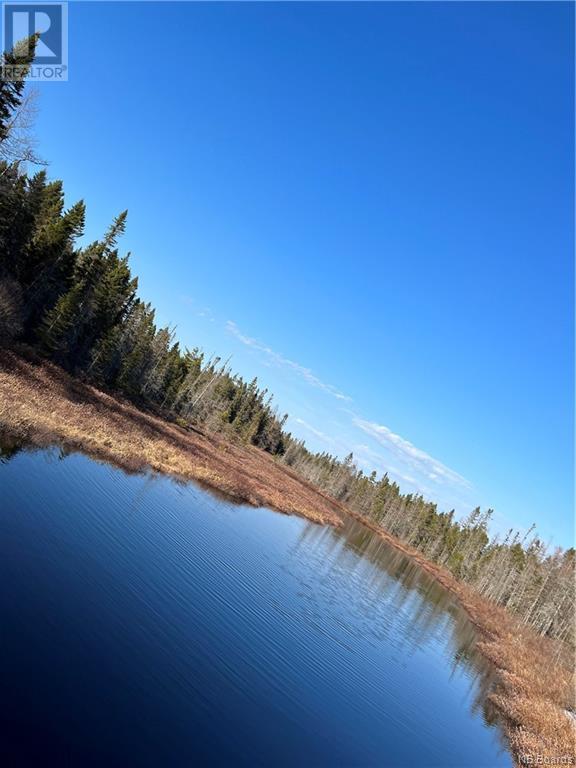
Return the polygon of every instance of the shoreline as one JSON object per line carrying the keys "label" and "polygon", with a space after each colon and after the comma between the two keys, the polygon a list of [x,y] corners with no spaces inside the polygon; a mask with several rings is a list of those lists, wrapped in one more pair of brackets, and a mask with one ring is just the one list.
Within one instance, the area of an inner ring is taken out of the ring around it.
{"label": "shoreline", "polygon": [[574,707],[573,678],[568,649],[529,630],[505,610],[485,600],[447,571],[370,521],[326,495],[257,448],[234,444],[222,437],[179,426],[70,376],[66,372],[25,349],[0,351],[0,426],[16,439],[41,448],[56,444],[113,464],[126,471],[139,472],[147,469],[181,479],[195,481],[236,501],[301,516],[316,523],[339,526],[347,516],[357,520],[396,549],[408,556],[456,597],[479,632],[478,650],[492,663],[497,674],[497,687],[489,697],[501,713],[513,758],[517,765],[576,765],[575,727],[567,712]]}
{"label": "shoreline", "polygon": [[488,697],[500,714],[516,766],[535,765],[576,765],[576,722],[572,714],[574,710],[574,673],[569,650],[555,641],[537,635],[504,609],[484,599],[470,587],[457,580],[449,571],[425,558],[419,551],[407,546],[359,515],[349,512],[378,536],[413,560],[456,598],[479,633],[476,647],[492,665],[496,674],[496,688]]}
{"label": "shoreline", "polygon": [[194,480],[214,490],[223,492],[233,500],[255,506],[266,506],[283,513],[300,515],[314,522],[341,525],[342,519],[335,503],[324,494],[285,469],[269,455],[252,446],[237,445],[221,437],[182,427],[148,411],[139,410],[135,405],[74,378],[60,368],[25,349],[0,351],[0,424],[15,437],[41,447],[56,443],[66,448],[83,452],[97,459],[108,461],[127,471],[141,471],[148,469],[184,480]]}

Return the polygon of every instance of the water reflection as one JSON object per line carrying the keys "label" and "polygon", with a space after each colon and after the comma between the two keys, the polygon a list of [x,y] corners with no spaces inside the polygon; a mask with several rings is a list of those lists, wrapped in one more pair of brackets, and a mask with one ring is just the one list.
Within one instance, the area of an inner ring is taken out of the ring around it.
{"label": "water reflection", "polygon": [[[469,681],[472,713],[480,713],[487,726],[501,726],[501,719],[497,709],[489,702],[488,695],[494,688],[496,676],[492,666],[476,648],[477,630],[452,594],[402,552],[392,547],[366,527],[351,519],[340,528],[323,527],[310,523],[304,526],[295,551],[303,547],[323,553],[322,572],[357,574],[364,598],[356,604],[363,611],[369,625],[377,604],[378,612],[386,605],[384,614],[387,625],[381,628],[383,634],[390,634],[393,628],[404,656],[408,659],[420,648],[427,644],[431,635],[440,640],[443,652],[451,661],[450,679],[458,672],[462,672]],[[506,740],[502,734],[501,747],[507,748]],[[378,636],[377,630],[372,626],[371,630]]]}
{"label": "water reflection", "polygon": [[6,463],[16,456],[23,448],[23,444],[21,439],[0,430],[0,463]]}
{"label": "water reflection", "polygon": [[491,683],[490,668],[474,650],[475,630],[451,595],[413,562],[353,520],[340,529],[318,526],[298,518],[236,505],[189,485],[147,474],[131,475],[59,449],[19,452],[17,441],[3,440],[0,473],[0,610],[3,616],[3,657],[0,663],[6,705],[1,713],[10,726],[0,747],[0,759],[25,747],[38,765],[50,763],[49,756],[75,754],[73,765],[143,766],[213,764],[296,766],[451,766],[455,768],[511,766],[493,716],[485,702]]}

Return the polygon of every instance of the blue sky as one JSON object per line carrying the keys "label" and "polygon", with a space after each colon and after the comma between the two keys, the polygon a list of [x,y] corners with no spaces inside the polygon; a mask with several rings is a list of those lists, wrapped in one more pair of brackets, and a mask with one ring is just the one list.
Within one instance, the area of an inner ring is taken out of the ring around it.
{"label": "blue sky", "polygon": [[65,183],[69,203],[82,196],[88,204],[88,235],[99,235],[118,211],[129,208],[129,227],[123,243],[140,278],[141,295],[157,306],[160,321],[175,323],[182,343],[232,358],[233,368],[271,388],[293,431],[315,449],[354,454],[363,469],[387,470],[405,491],[421,490],[445,508],[495,507],[497,527],[537,525],[544,538],[568,546],[573,540],[573,171],[573,6],[567,3],[343,3],[71,3],[69,9],[70,82],[40,86],[39,149]]}

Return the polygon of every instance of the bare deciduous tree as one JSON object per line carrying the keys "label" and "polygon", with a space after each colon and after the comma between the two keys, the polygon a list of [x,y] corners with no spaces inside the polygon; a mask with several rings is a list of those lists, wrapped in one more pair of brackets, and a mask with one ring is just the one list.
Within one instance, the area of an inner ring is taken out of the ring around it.
{"label": "bare deciduous tree", "polygon": [[48,165],[45,161],[38,156],[35,149],[36,141],[33,132],[33,126],[36,118],[38,93],[36,89],[29,89],[12,115],[7,128],[6,136],[0,143],[0,157],[8,166],[30,163],[37,165]]}

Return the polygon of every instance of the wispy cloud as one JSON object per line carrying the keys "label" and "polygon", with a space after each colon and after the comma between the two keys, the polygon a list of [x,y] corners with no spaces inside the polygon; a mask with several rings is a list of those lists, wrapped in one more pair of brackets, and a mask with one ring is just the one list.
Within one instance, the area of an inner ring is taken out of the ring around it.
{"label": "wispy cloud", "polygon": [[211,322],[215,321],[214,315],[209,307],[199,306],[195,300],[191,297],[186,295],[182,295],[180,299],[183,303],[193,308],[194,314],[198,317],[205,318]]}
{"label": "wispy cloud", "polygon": [[472,485],[467,479],[417,447],[407,440],[396,434],[385,426],[353,416],[353,423],[365,433],[369,435],[381,445],[390,451],[417,472],[428,480],[440,485],[458,486],[462,488],[470,489]]}
{"label": "wispy cloud", "polygon": [[283,356],[263,343],[242,333],[234,321],[227,321],[226,326],[227,330],[237,338],[244,345],[254,349],[266,356],[268,360],[278,366],[291,370],[312,386],[321,390],[341,401],[351,401],[351,398],[341,392],[335,387],[322,381],[308,368]]}
{"label": "wispy cloud", "polygon": [[420,485],[417,479],[411,475],[402,471],[388,461],[385,461],[381,454],[364,444],[358,444],[353,447],[353,451],[356,462],[365,470],[370,471],[375,470],[381,474],[386,473],[394,479],[407,483],[419,490]]}
{"label": "wispy cloud", "polygon": [[[404,489],[407,485],[414,490],[447,505],[465,508],[469,506],[468,498],[473,487],[467,479],[384,425],[362,418],[347,407],[342,407],[339,413],[347,413],[352,422],[346,427],[342,422],[334,435],[329,435],[301,418],[294,418],[294,422],[326,445],[332,453],[342,456],[352,449],[359,465],[370,471],[374,469],[381,473],[388,472]],[[307,383],[340,401],[352,401],[349,397],[333,386],[322,381],[308,368],[285,357],[260,341],[243,333],[233,321],[229,320],[226,324],[227,329],[239,342],[256,351],[264,358],[264,364],[272,365],[290,370]],[[350,432],[351,425],[378,443],[379,448],[372,448],[354,438]]]}
{"label": "wispy cloud", "polygon": [[325,433],[317,429],[307,422],[298,417],[293,420],[298,424],[317,437],[325,442],[329,443],[333,443],[333,438]]}

